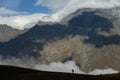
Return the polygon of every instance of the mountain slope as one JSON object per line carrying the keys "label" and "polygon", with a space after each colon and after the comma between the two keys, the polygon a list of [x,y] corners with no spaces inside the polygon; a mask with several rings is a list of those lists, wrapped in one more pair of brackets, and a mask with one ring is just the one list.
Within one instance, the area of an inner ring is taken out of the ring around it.
{"label": "mountain slope", "polygon": [[119,19],[114,16],[116,15],[111,16],[111,13],[107,13],[109,12],[113,10],[114,9],[106,10],[97,9],[99,10],[84,9],[86,10],[79,10],[76,12],[68,16],[59,23],[52,23],[54,24],[49,23],[45,23],[41,25],[41,23],[39,23],[28,31],[21,35],[5,43],[1,43],[0,51],[0,55],[4,58],[3,59],[15,57],[16,58],[26,58],[26,60],[32,57],[36,58],[36,63],[44,64],[48,64],[52,62],[65,62],[68,60],[74,60],[81,70],[88,72],[97,68],[97,69],[101,69],[112,68],[112,69],[120,71],[120,63],[119,65],[120,57],[120,35],[119,30],[120,32],[119,24],[115,24],[119,22]]}
{"label": "mountain slope", "polygon": [[5,25],[0,25],[0,42],[6,42],[12,39],[13,39],[19,35],[26,32],[28,30],[20,30],[14,29],[9,26]]}
{"label": "mountain slope", "polygon": [[0,72],[1,76],[0,74],[0,79],[7,80],[11,79],[14,80],[77,80],[75,79],[80,80],[119,80],[120,78],[120,74],[116,74],[104,75],[98,75],[94,76],[86,75],[74,74],[62,73],[50,72],[40,71],[29,69],[16,67],[8,66],[0,66],[0,70],[1,70]]}

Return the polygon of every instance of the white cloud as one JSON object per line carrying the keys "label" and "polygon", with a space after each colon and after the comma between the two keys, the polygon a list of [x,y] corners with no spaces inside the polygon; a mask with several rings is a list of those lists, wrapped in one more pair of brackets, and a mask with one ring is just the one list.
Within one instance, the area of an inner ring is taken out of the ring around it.
{"label": "white cloud", "polygon": [[[85,8],[100,8],[104,9],[105,8],[120,7],[120,0],[65,0],[67,1],[59,0],[51,0],[53,1],[49,0],[38,0],[37,5],[39,4],[47,7],[52,10],[54,10],[57,12],[55,13],[50,17],[55,21],[60,21],[62,18],[75,11],[78,9]],[[63,6],[58,6],[61,5]],[[64,3],[65,1],[65,5]]]}
{"label": "white cloud", "polygon": [[34,69],[46,71],[59,72],[63,72],[72,73],[72,71],[73,69],[75,73],[85,74],[83,73],[85,72],[80,71],[78,66],[76,65],[74,61],[70,61],[63,63],[59,62],[55,62],[51,63],[48,65],[43,64],[41,65],[39,64],[34,66]]}
{"label": "white cloud", "polygon": [[22,60],[17,58],[7,59],[2,59],[1,55],[0,58],[0,65],[9,65],[22,67],[27,67],[23,62]]}
{"label": "white cloud", "polygon": [[107,74],[118,73],[118,71],[116,71],[110,68],[106,69],[96,69],[88,73],[86,73],[80,70],[79,68],[75,63],[75,61],[67,61],[66,63],[56,62],[51,63],[48,65],[43,64],[39,64],[34,66],[34,69],[46,71],[57,72],[61,72],[72,73],[72,70],[74,70],[74,73],[81,74],[87,74],[94,75]]}
{"label": "white cloud", "polygon": [[[10,16],[6,16],[4,17],[0,16],[0,24],[6,24],[12,27],[13,28],[21,30],[24,30],[22,29],[33,27],[39,20],[43,20],[41,19],[45,17],[43,16],[47,16],[47,14],[33,14],[31,15],[24,15]],[[30,24],[32,25],[29,25]]]}
{"label": "white cloud", "polygon": [[39,5],[47,7],[52,10],[57,10],[58,11],[59,9],[68,8],[66,9],[70,9],[73,8],[71,9],[82,8],[109,8],[116,7],[120,6],[120,0],[51,0],[53,1],[49,0],[37,0],[39,1],[35,4],[38,5]]}
{"label": "white cloud", "polygon": [[0,8],[0,14],[1,16],[5,15],[9,15],[18,14],[17,12],[4,8]]}
{"label": "white cloud", "polygon": [[66,4],[70,1],[68,0],[51,0],[53,1],[49,0],[38,0],[38,3],[37,1],[36,6],[40,5],[46,7],[47,7],[54,12],[59,10],[63,9],[65,5],[68,5]]}
{"label": "white cloud", "polygon": [[17,29],[22,30],[26,28],[30,28],[34,26],[38,21],[44,19],[45,15],[47,18],[48,14],[44,14],[40,13],[36,14],[38,13],[34,14],[29,14],[25,12],[19,12],[4,8],[0,8],[0,24],[6,24],[12,27],[13,28]]}
{"label": "white cloud", "polygon": [[119,73],[119,72],[114,70],[110,68],[106,69],[96,69],[88,73],[86,73],[79,69],[79,68],[75,63],[75,61],[68,61],[64,63],[60,62],[53,62],[47,65],[45,64],[36,64],[36,63],[33,59],[27,60],[25,59],[27,58],[23,59],[16,58],[8,59],[2,59],[2,57],[0,57],[0,65],[9,65],[22,67],[29,68],[37,70],[45,71],[56,72],[73,73],[72,72],[73,69],[74,71],[74,73],[79,74],[84,74],[95,75],[106,74]]}
{"label": "white cloud", "polygon": [[119,72],[114,70],[110,68],[109,69],[105,69],[101,70],[102,69],[97,69],[87,74],[93,75],[97,75],[104,74],[110,74],[117,73]]}

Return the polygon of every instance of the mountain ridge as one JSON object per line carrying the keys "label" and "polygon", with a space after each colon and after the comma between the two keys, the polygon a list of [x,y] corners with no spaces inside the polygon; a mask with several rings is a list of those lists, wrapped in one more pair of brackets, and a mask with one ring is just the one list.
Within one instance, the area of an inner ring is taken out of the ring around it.
{"label": "mountain ridge", "polygon": [[28,29],[22,30],[13,29],[13,28],[9,26],[4,24],[5,25],[0,25],[0,42],[6,42],[12,39],[13,39],[18,36],[26,32],[27,30]]}

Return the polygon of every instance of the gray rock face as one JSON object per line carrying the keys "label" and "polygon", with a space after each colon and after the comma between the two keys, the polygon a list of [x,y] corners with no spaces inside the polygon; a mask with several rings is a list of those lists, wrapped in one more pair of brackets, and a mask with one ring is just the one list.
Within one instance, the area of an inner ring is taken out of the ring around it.
{"label": "gray rock face", "polygon": [[17,30],[10,27],[6,25],[0,25],[0,42],[6,42],[12,39],[13,39],[19,35],[27,31],[25,30]]}
{"label": "gray rock face", "polygon": [[120,71],[120,63],[119,65],[120,59],[120,19],[116,13],[116,12],[120,10],[119,8],[114,8],[110,9],[85,9],[79,10],[74,13],[69,15],[65,18],[59,23],[44,23],[40,22],[35,26],[23,34],[5,43],[1,43],[0,46],[0,55],[4,58],[13,58],[11,57],[20,58],[26,58],[26,60],[31,57],[36,59],[36,63],[44,64],[48,64],[52,62],[65,62],[68,60],[74,60],[81,70],[88,72],[95,69],[102,69],[111,68]]}

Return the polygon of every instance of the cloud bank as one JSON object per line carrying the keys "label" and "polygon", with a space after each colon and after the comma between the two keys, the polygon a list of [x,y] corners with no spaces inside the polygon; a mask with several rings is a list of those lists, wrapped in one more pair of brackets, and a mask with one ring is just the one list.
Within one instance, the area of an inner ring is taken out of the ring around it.
{"label": "cloud bank", "polygon": [[87,74],[94,75],[107,74],[119,73],[119,72],[114,70],[110,68],[106,69],[102,69],[104,70],[98,69],[96,69],[91,72],[90,72]]}
{"label": "cloud bank", "polygon": [[24,29],[33,27],[37,22],[43,18],[45,18],[43,17],[47,15],[45,14],[33,14],[31,15],[23,15],[15,16],[11,16],[1,17],[0,15],[0,24],[6,24],[10,26],[15,29],[23,30]]}
{"label": "cloud bank", "polygon": [[31,14],[24,12],[18,12],[8,9],[4,8],[0,8],[0,24],[6,24],[10,26],[15,29],[23,30],[24,29],[33,27],[38,21],[44,19],[44,17],[48,15],[49,14],[45,14],[39,13]]}
{"label": "cloud bank", "polygon": [[74,70],[74,73],[79,74],[85,74],[94,75],[107,74],[118,73],[118,71],[116,71],[110,68],[106,69],[96,69],[88,73],[86,73],[79,69],[79,68],[75,63],[75,61],[68,61],[64,63],[58,62],[53,62],[47,65],[43,64],[36,64],[33,60],[29,60],[23,59],[22,60],[17,58],[7,59],[2,59],[0,56],[0,65],[9,65],[22,67],[29,68],[37,70],[45,71],[56,72],[68,73],[72,73],[72,70]]}
{"label": "cloud bank", "polygon": [[64,6],[68,4],[69,0],[51,0],[53,1],[49,0],[38,0],[38,2],[34,5],[39,6],[40,5],[48,8],[53,12],[60,10],[64,8]]}
{"label": "cloud bank", "polygon": [[76,65],[74,61],[70,61],[63,63],[59,62],[55,62],[51,63],[48,65],[43,64],[41,65],[39,64],[34,66],[34,69],[46,71],[57,72],[61,72],[72,73],[72,71],[73,69],[75,73],[86,74],[84,72],[80,71],[78,66]]}
{"label": "cloud bank", "polygon": [[86,73],[80,70],[78,66],[76,65],[74,61],[68,61],[64,63],[59,62],[55,62],[51,63],[48,65],[43,64],[41,65],[39,64],[34,66],[34,69],[45,71],[55,72],[59,72],[72,73],[72,70],[74,70],[74,73],[79,74],[85,74],[94,75],[107,74],[118,73],[118,71],[116,71],[110,68],[106,69],[101,70],[103,69],[96,69],[88,73]]}
{"label": "cloud bank", "polygon": [[[60,0],[62,1],[58,3],[57,2],[55,3],[54,1],[48,0],[38,0],[38,1],[37,5],[39,2],[40,6],[42,3],[42,5],[47,7],[52,10],[56,10],[53,12],[57,12],[55,13],[50,17],[55,21],[59,21],[63,18],[69,14],[74,12],[79,9],[88,8],[95,8],[106,9],[116,7],[120,7],[120,0],[69,0],[64,3],[68,3],[67,4],[63,4],[63,2],[64,1]],[[62,4],[64,5],[60,6],[58,7],[61,7],[57,10],[57,5],[53,5],[56,4],[60,4],[58,5]],[[51,4],[49,4],[49,1],[51,1]],[[56,9],[52,9],[55,8],[56,8]],[[42,2],[44,1],[44,3]],[[47,6],[48,5],[50,6]],[[60,9],[62,10],[59,10]]]}
{"label": "cloud bank", "polygon": [[57,11],[59,11],[60,8],[62,11],[63,7],[65,9],[69,9],[84,8],[106,8],[119,7],[120,5],[120,0],[51,0],[53,1],[49,0],[38,0],[38,3],[37,1],[36,5],[40,5],[46,7],[47,7],[52,10]]}

